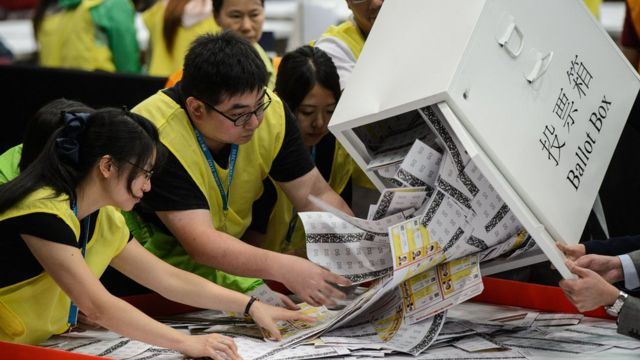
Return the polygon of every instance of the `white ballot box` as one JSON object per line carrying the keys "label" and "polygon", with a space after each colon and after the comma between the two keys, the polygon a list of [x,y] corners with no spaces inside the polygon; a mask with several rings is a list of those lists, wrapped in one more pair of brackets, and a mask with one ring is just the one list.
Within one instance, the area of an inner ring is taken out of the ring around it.
{"label": "white ballot box", "polygon": [[[471,162],[484,175],[518,220],[565,278],[572,277],[554,241],[574,244],[578,242],[620,135],[640,86],[638,75],[580,0],[387,0],[383,7],[328,127],[379,189],[396,186],[392,174],[417,138],[449,155],[449,165],[458,171],[455,180],[463,185],[460,192],[473,198],[477,192],[464,169]],[[502,270],[525,265],[527,261],[511,261],[498,268]]]}

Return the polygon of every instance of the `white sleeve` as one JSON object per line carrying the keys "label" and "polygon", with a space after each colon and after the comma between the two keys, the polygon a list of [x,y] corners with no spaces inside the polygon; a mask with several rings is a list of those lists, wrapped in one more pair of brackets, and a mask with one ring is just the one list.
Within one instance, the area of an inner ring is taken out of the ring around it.
{"label": "white sleeve", "polygon": [[351,74],[356,63],[356,59],[355,57],[347,45],[340,40],[334,37],[323,37],[316,42],[315,46],[326,52],[332,59],[337,69],[339,75],[341,91],[345,88],[348,79]]}
{"label": "white sleeve", "polygon": [[629,290],[633,290],[640,287],[640,278],[632,261],[629,255],[625,254],[619,256],[623,270],[625,284],[625,288]]}

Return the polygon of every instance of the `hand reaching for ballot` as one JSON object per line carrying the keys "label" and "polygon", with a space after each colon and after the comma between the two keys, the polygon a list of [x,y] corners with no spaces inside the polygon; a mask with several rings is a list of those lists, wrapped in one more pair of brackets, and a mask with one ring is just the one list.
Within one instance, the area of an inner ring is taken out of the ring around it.
{"label": "hand reaching for ballot", "polygon": [[216,360],[230,359],[231,360],[241,360],[236,344],[232,338],[219,334],[210,334],[206,335],[186,335],[183,341],[175,347],[179,350],[179,351],[188,356],[195,358],[207,357]]}
{"label": "hand reaching for ballot", "polygon": [[316,322],[315,318],[307,316],[300,312],[290,310],[256,301],[253,304],[249,312],[249,314],[256,323],[265,331],[268,338],[272,340],[281,340],[282,336],[277,327],[276,321],[287,320],[299,320],[307,322]]}
{"label": "hand reaching for ballot", "polygon": [[305,302],[312,306],[319,306],[323,305],[331,307],[337,305],[333,298],[342,299],[346,298],[346,294],[331,284],[336,284],[340,286],[350,286],[351,282],[347,279],[331,272],[305,259],[294,256],[286,256],[287,266],[280,267],[280,269],[285,269],[278,279],[289,289],[298,296]]}

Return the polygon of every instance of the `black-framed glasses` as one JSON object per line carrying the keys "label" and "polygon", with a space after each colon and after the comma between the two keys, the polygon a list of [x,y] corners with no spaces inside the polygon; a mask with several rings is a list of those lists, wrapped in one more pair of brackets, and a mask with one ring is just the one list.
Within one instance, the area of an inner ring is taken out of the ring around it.
{"label": "black-framed glasses", "polygon": [[138,169],[143,172],[146,181],[150,180],[154,173],[154,171],[152,170],[148,170],[144,168],[139,166],[132,162],[127,160],[125,160],[125,162]]}
{"label": "black-framed glasses", "polygon": [[244,125],[251,120],[251,118],[254,114],[257,118],[261,118],[266,110],[270,105],[272,103],[272,99],[268,93],[265,88],[264,95],[268,98],[257,106],[255,110],[239,115],[235,117],[231,117],[227,115],[221,111],[217,109],[206,101],[200,98],[197,98],[210,108],[227,119],[232,122],[235,126],[240,127]]}

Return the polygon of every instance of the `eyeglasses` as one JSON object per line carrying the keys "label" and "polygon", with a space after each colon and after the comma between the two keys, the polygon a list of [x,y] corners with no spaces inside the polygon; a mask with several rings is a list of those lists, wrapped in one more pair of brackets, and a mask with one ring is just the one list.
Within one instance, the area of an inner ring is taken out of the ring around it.
{"label": "eyeglasses", "polygon": [[148,181],[150,180],[154,173],[154,171],[152,170],[148,170],[133,163],[133,162],[126,160],[125,161],[125,162],[138,169],[144,173],[145,180]]}
{"label": "eyeglasses", "polygon": [[200,98],[198,99],[210,108],[230,121],[237,127],[241,127],[251,120],[251,119],[254,114],[257,118],[261,118],[266,110],[270,105],[272,103],[272,99],[268,93],[265,88],[264,96],[266,94],[267,100],[257,106],[255,110],[239,115],[235,117],[231,117],[227,115],[221,111],[217,109],[206,101]]}

